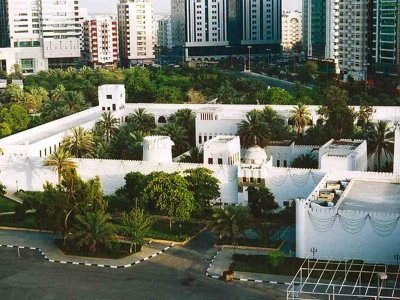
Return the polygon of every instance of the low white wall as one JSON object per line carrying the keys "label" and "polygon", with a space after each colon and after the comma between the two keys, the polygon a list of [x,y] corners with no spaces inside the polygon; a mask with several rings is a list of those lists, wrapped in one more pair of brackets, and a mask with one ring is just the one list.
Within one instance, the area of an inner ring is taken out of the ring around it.
{"label": "low white wall", "polygon": [[[220,180],[221,201],[227,203],[238,203],[237,166],[215,165],[190,164],[186,163],[159,163],[136,161],[110,160],[86,159],[76,160],[78,173],[85,181],[99,175],[105,194],[110,194],[125,184],[124,176],[128,173],[133,172],[140,172],[144,174],[148,174],[154,171],[162,171],[170,173],[175,172],[182,172],[188,169],[200,167],[204,167],[213,171],[215,177]],[[44,158],[34,157],[6,156],[0,156],[0,182],[5,184],[9,192],[15,192],[17,188],[29,191],[41,191],[45,182],[57,183],[57,175],[51,168],[43,166]]]}

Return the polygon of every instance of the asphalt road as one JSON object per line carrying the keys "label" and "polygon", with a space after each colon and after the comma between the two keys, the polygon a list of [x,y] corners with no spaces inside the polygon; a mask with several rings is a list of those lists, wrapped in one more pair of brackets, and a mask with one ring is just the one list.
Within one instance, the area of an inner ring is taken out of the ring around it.
{"label": "asphalt road", "polygon": [[128,269],[109,269],[46,263],[37,252],[25,250],[21,251],[21,258],[19,258],[15,249],[0,248],[0,299],[102,299],[275,299],[286,299],[285,287],[245,282],[239,282],[227,283],[206,277],[204,273],[214,252],[212,248],[214,238],[211,233],[205,232],[195,239],[187,247],[177,247],[151,260]]}

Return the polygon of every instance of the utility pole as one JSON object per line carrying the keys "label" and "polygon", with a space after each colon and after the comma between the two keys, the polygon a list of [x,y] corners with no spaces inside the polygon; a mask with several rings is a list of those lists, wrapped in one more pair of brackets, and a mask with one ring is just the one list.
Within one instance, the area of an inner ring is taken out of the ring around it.
{"label": "utility pole", "polygon": [[313,247],[309,249],[311,250],[310,251],[312,254],[313,261],[315,258],[315,252],[316,254],[318,250],[316,249],[318,248]]}

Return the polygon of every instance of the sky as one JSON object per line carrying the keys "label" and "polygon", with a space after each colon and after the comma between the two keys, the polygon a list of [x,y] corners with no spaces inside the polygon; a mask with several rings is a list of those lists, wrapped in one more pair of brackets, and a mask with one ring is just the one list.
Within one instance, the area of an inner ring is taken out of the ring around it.
{"label": "sky", "polygon": [[[116,8],[117,0],[80,0],[80,6],[88,9],[89,14],[106,13],[111,13],[116,12]],[[170,0],[154,0],[154,9],[157,14],[168,14],[170,10]],[[284,9],[301,9],[301,0],[282,0]]]}

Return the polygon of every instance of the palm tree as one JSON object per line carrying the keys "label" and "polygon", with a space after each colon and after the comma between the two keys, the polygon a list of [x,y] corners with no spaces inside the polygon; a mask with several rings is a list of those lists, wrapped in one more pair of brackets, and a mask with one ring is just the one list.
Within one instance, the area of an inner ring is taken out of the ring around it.
{"label": "palm tree", "polygon": [[84,215],[76,215],[76,223],[74,227],[74,233],[73,235],[77,243],[78,249],[84,247],[88,247],[91,252],[94,253],[96,252],[99,245],[109,246],[110,242],[115,236],[115,229],[112,223],[109,222],[109,216],[100,210],[95,212],[89,212]]}
{"label": "palm tree", "polygon": [[297,130],[297,135],[300,136],[300,132],[305,130],[303,129],[312,122],[311,114],[308,108],[304,104],[300,103],[295,108],[291,110],[292,115],[289,120],[289,121],[293,122],[294,125]]}
{"label": "palm tree", "polygon": [[60,84],[52,91],[51,95],[51,99],[55,101],[59,101],[63,99],[66,93],[66,89],[65,89],[64,85]]}
{"label": "palm tree", "polygon": [[270,138],[270,131],[266,123],[261,120],[260,112],[255,110],[246,113],[246,120],[241,121],[238,125],[238,129],[237,134],[240,138],[242,147],[248,147],[246,148],[258,145],[262,147],[265,147]]}
{"label": "palm tree", "polygon": [[386,121],[378,121],[378,123],[373,124],[368,131],[368,156],[374,155],[372,154],[377,155],[377,166],[379,172],[381,169],[381,158],[383,154],[387,155],[392,157],[394,152],[394,131],[391,129]]}
{"label": "palm tree", "polygon": [[188,131],[190,139],[191,144],[195,146],[195,119],[196,117],[194,113],[191,109],[181,109],[176,112],[169,117],[168,122],[176,124],[184,128]]}
{"label": "palm tree", "polygon": [[134,113],[129,116],[129,121],[134,123],[137,127],[137,129],[144,132],[149,133],[156,127],[154,115],[147,113],[147,111],[143,108],[139,108],[134,111]]}
{"label": "palm tree", "polygon": [[204,158],[203,157],[203,151],[201,148],[197,147],[193,147],[189,152],[189,154],[184,155],[180,160],[180,162],[193,163],[203,163]]}
{"label": "palm tree", "polygon": [[81,127],[71,129],[71,134],[63,139],[62,145],[75,157],[80,158],[87,156],[92,151],[94,147],[93,136],[92,132],[85,129]]}
{"label": "palm tree", "polygon": [[312,154],[308,153],[309,154],[302,154],[297,157],[296,158],[292,163],[291,166],[293,168],[300,168],[313,169],[317,169],[318,167],[318,161]]}
{"label": "palm tree", "polygon": [[56,151],[47,157],[44,163],[44,166],[49,166],[53,168],[53,171],[56,171],[58,176],[58,183],[61,184],[61,179],[65,171],[69,169],[74,169],[78,166],[76,164],[73,160],[72,162],[72,157],[69,151],[65,150],[61,147],[59,147]]}
{"label": "palm tree", "polygon": [[179,155],[187,151],[190,147],[188,140],[188,133],[186,129],[178,125],[173,123],[170,123],[166,125],[161,127],[157,127],[156,130],[156,134],[158,134],[164,136],[169,136],[174,143],[174,145],[172,149],[173,155],[174,157]]}
{"label": "palm tree", "polygon": [[102,114],[102,118],[98,123],[99,127],[103,132],[106,137],[106,141],[108,142],[111,138],[113,136],[118,132],[118,123],[119,125],[118,119],[117,119],[109,112],[105,112],[103,113]]}
{"label": "palm tree", "polygon": [[213,230],[217,232],[220,238],[225,237],[229,237],[232,243],[234,243],[239,234],[243,232],[250,227],[250,216],[248,208],[240,205],[234,206],[228,206],[221,209],[216,210],[212,216],[214,220]]}
{"label": "palm tree", "polygon": [[86,106],[86,105],[83,94],[80,92],[73,91],[69,91],[67,92],[66,92],[63,98],[63,99],[70,110],[75,113],[80,111],[84,109]]}

